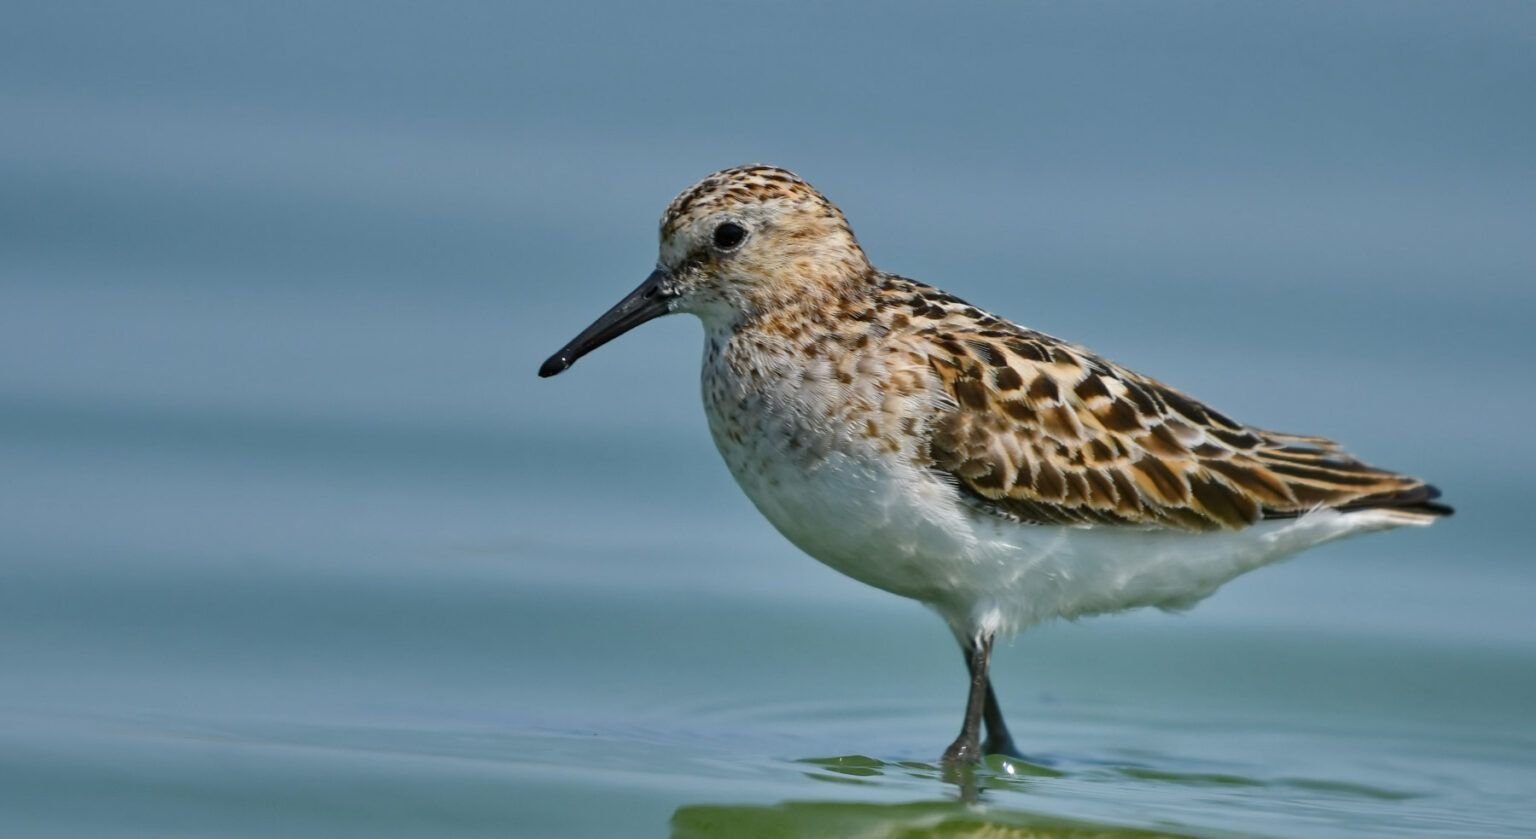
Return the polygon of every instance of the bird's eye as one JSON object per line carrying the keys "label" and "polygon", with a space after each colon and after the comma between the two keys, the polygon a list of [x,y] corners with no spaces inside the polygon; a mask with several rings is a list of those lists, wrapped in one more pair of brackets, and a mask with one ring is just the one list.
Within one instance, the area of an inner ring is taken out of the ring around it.
{"label": "bird's eye", "polygon": [[737,223],[727,221],[720,224],[713,231],[713,243],[716,248],[723,251],[729,251],[739,247],[746,237],[747,233],[746,229]]}

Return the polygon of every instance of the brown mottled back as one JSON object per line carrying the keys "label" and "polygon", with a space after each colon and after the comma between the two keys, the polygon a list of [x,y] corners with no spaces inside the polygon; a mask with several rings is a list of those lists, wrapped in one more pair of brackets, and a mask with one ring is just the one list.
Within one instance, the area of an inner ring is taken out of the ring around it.
{"label": "brown mottled back", "polygon": [[881,292],[906,304],[897,326],[922,336],[931,349],[927,359],[953,405],[931,424],[927,454],[932,467],[952,477],[979,506],[1021,521],[1034,523],[1134,525],[1196,530],[1245,527],[1262,519],[1292,517],[1316,508],[1355,509],[1389,507],[1409,513],[1442,514],[1450,510],[1431,501],[1440,493],[1420,480],[1367,466],[1324,438],[1277,433],[1244,425],[1162,383],[1113,364],[1081,348],[998,319],[936,289],[908,280],[890,277]]}

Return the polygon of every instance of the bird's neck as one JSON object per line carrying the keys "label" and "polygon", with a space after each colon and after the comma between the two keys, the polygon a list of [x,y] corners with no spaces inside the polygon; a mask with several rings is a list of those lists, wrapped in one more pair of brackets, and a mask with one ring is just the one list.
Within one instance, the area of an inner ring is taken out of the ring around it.
{"label": "bird's neck", "polygon": [[867,328],[876,288],[872,281],[802,285],[796,294],[779,297],[769,307],[700,313],[706,330],[705,375],[731,381],[743,391],[767,389],[783,390],[820,389],[836,380],[836,367],[849,361],[845,352]]}
{"label": "bird's neck", "polygon": [[788,266],[771,277],[737,286],[731,314],[736,330],[753,329],[787,333],[795,332],[797,327],[829,328],[853,311],[863,308],[876,292],[875,274],[866,266],[849,265],[843,270],[826,270],[828,266],[820,266],[816,273],[794,271],[798,266]]}

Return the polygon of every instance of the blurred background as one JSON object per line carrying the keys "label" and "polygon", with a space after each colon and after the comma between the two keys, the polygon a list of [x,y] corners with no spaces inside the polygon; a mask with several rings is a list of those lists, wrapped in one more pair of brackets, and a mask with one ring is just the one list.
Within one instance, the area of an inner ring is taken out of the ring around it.
{"label": "blurred background", "polygon": [[[5,835],[891,835],[902,830],[1148,830],[1181,835],[1517,835],[1536,818],[1536,642],[1530,538],[1536,240],[1536,7],[1509,3],[825,4],[10,2],[0,32],[0,826]],[[991,773],[982,809],[962,808],[932,763],[959,723],[964,668],[941,624],[917,606],[862,588],[799,554],[758,517],[712,451],[697,398],[699,326],[681,317],[647,325],[550,382],[535,379],[537,364],[643,277],[655,259],[656,220],[671,197],[711,170],[756,160],[796,169],[843,207],[877,266],[928,281],[1014,320],[1088,345],[1258,425],[1337,437],[1367,460],[1433,479],[1460,512],[1442,525],[1335,545],[1240,579],[1189,615],[1143,614],[1040,628],[998,652],[995,677],[1018,740],[1039,766]]]}

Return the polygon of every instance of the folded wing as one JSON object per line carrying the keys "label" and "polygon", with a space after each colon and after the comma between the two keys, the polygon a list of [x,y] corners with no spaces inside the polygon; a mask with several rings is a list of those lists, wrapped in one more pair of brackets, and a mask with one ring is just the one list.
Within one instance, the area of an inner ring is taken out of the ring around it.
{"label": "folded wing", "polygon": [[920,331],[929,350],[928,361],[951,405],[930,428],[927,453],[931,467],[953,478],[964,493],[984,508],[1023,522],[1152,526],[1193,530],[1239,529],[1265,519],[1294,517],[1319,507],[1346,510],[1390,508],[1408,517],[1448,515],[1451,508],[1433,502],[1440,492],[1421,480],[1369,466],[1345,453],[1331,440],[1268,431],[1241,424],[1166,385],[1113,364],[1085,350],[976,312],[959,301],[934,301],[946,315]]}

